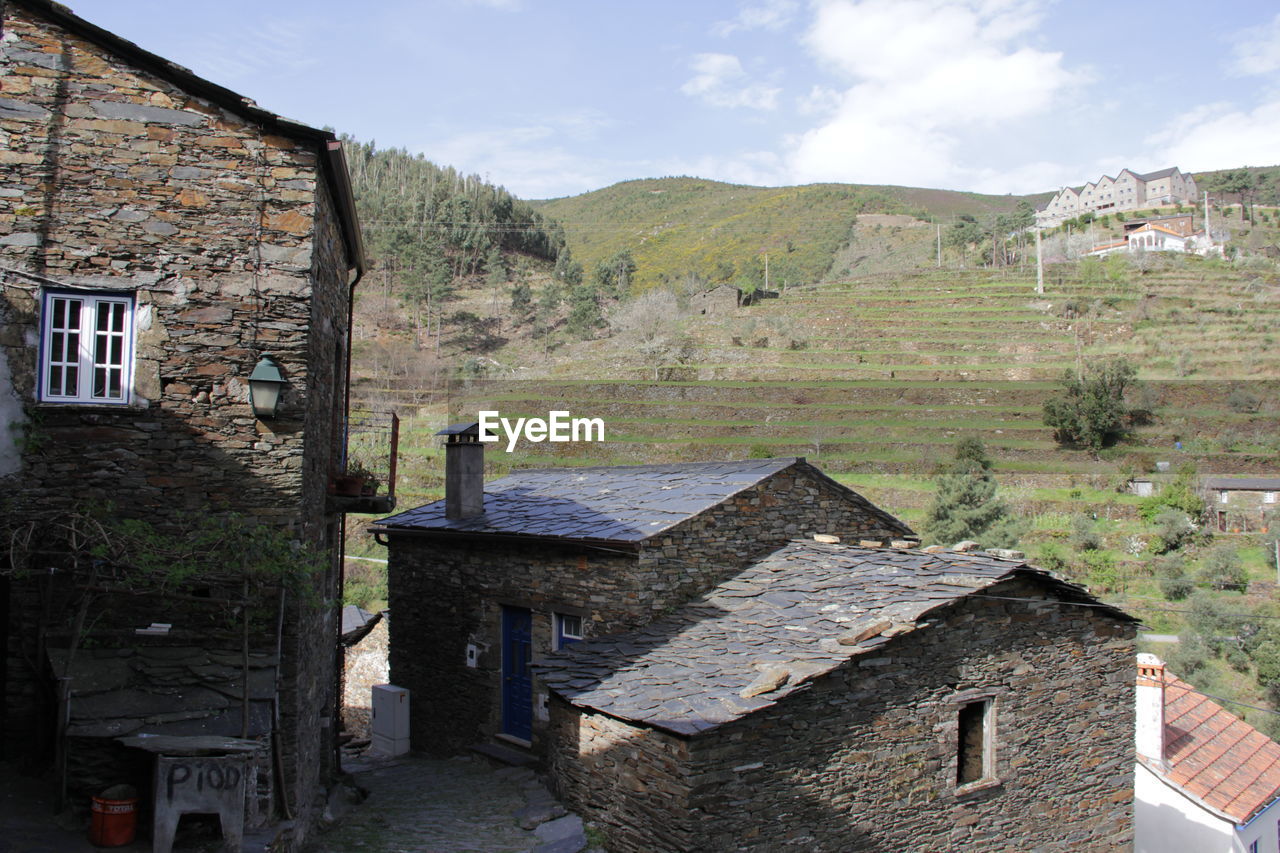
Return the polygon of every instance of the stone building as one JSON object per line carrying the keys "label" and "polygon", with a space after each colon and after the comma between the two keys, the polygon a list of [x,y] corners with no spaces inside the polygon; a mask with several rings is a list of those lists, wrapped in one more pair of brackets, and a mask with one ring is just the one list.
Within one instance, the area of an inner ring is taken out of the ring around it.
{"label": "stone building", "polygon": [[[85,501],[113,501],[118,511],[176,530],[184,518],[230,510],[277,526],[328,557],[308,593],[285,604],[279,633],[261,653],[251,733],[279,743],[279,755],[264,761],[303,838],[315,815],[316,794],[335,771],[336,617],[330,603],[338,594],[344,511],[388,510],[390,502],[332,498],[326,491],[332,475],[343,473],[351,299],[364,266],[359,230],[342,148],[333,134],[284,119],[44,0],[16,0],[2,5],[0,143],[0,288],[0,482],[8,499],[5,522],[56,524]],[[4,747],[7,758],[49,743],[51,671],[41,649],[67,641],[28,583],[18,576],[0,581],[0,610],[5,617]],[[195,614],[211,592],[196,585],[188,594],[144,601],[99,590],[98,647],[126,646],[142,660],[182,659],[216,644]],[[133,717],[105,708],[87,723],[93,732],[229,733],[216,688],[200,708],[147,705]],[[249,379],[262,367],[284,386],[274,414],[251,406]],[[200,681],[218,661],[203,659],[188,672],[172,661],[151,698],[183,693],[183,678]],[[130,668],[131,689],[151,664]],[[51,573],[62,564],[45,552]]]}
{"label": "stone building", "polygon": [[938,553],[797,541],[750,565],[670,616],[636,631],[577,643],[537,669],[551,693],[548,748],[551,782],[570,807],[599,825],[615,851],[746,850],[876,851],[891,850],[1073,851],[1128,850],[1132,841],[1133,707],[1130,690],[1135,620],[1040,569],[978,553]]}
{"label": "stone building", "polygon": [[738,288],[728,284],[722,284],[714,288],[694,295],[690,299],[690,310],[702,315],[715,315],[729,312],[743,304],[743,292]]}
{"label": "stone building", "polygon": [[412,748],[445,755],[494,738],[540,751],[547,717],[545,692],[532,676],[529,664],[573,643],[642,626],[737,572],[752,560],[798,536],[833,534],[856,541],[916,538],[909,527],[799,458],[519,471],[486,485],[481,482],[483,444],[466,440],[468,430],[451,428],[445,500],[382,519],[372,529],[388,545],[391,624],[390,672],[393,683],[413,691]]}
{"label": "stone building", "polygon": [[1135,853],[1255,853],[1280,846],[1280,745],[1168,671],[1162,661],[1152,654],[1139,654],[1135,689],[1136,745],[1134,844]]}
{"label": "stone building", "polygon": [[1052,227],[1087,212],[1106,213],[1150,207],[1162,207],[1182,203],[1195,205],[1198,190],[1192,175],[1181,172],[1176,166],[1149,173],[1139,174],[1123,168],[1115,178],[1104,175],[1098,180],[1079,187],[1064,187],[1036,213],[1036,224],[1041,227]]}
{"label": "stone building", "polygon": [[1208,512],[1219,532],[1255,532],[1267,529],[1280,521],[1280,478],[1270,477],[1205,477],[1200,485]]}

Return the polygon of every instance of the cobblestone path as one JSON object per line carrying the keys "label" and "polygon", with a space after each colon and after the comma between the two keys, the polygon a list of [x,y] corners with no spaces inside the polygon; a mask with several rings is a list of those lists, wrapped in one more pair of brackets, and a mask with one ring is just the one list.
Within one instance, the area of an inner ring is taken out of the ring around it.
{"label": "cobblestone path", "polygon": [[527,771],[492,770],[484,761],[473,759],[433,760],[409,757],[366,769],[351,766],[356,783],[369,792],[368,798],[348,812],[333,829],[316,836],[307,853],[476,853],[525,853],[541,845],[536,833],[519,828],[515,815],[526,806],[530,789],[542,787]]}

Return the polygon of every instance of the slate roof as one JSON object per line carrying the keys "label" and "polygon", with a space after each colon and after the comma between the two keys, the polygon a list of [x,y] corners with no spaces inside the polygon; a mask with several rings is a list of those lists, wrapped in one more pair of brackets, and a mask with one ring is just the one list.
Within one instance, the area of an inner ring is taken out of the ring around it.
{"label": "slate roof", "polygon": [[[186,646],[141,646],[130,649],[84,649],[76,653],[70,670],[72,693],[67,735],[81,737],[114,737],[144,732],[159,735],[192,736],[200,735],[231,736],[240,734],[244,684],[241,652]],[[249,657],[250,738],[272,731],[272,700],[276,693],[276,656],[252,652]],[[47,654],[55,672],[66,672],[68,653],[65,649],[48,649]]]}
{"label": "slate roof", "polygon": [[518,470],[485,486],[484,514],[466,519],[446,519],[443,499],[378,521],[374,528],[391,533],[408,530],[546,537],[574,540],[638,543],[668,529],[789,468],[800,466],[808,476],[826,480],[892,529],[912,538],[916,535],[900,521],[806,463],[802,456],[722,462]]}
{"label": "slate roof", "polygon": [[[1020,561],[1000,559],[983,553],[928,553],[912,550],[876,549],[795,541],[757,562],[667,619],[636,631],[577,643],[536,666],[542,682],[573,705],[683,735],[695,735],[775,704],[808,682],[923,625],[928,612],[1018,575],[1042,580],[1058,598],[1097,603],[1085,590]],[[1121,620],[1135,621],[1121,611],[1106,606],[1105,610]]]}
{"label": "slate roof", "polygon": [[1144,181],[1156,180],[1173,174],[1178,171],[1178,167],[1171,167],[1139,175],[1138,177]]}
{"label": "slate roof", "polygon": [[1164,700],[1165,712],[1164,742],[1167,770],[1163,771],[1152,763],[1140,757],[1145,766],[1205,804],[1228,816],[1238,824],[1244,824],[1280,794],[1280,745],[1184,682],[1166,671]]}
{"label": "slate roof", "polygon": [[1204,488],[1212,490],[1238,490],[1261,491],[1280,491],[1280,478],[1250,478],[1218,477],[1206,477],[1203,481]]}

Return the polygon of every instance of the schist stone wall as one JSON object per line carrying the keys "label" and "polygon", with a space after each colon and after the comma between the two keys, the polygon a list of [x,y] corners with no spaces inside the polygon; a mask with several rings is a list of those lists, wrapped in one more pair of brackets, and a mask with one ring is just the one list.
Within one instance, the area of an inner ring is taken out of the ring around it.
{"label": "schist stone wall", "polygon": [[[503,605],[532,610],[534,661],[553,651],[553,613],[582,616],[585,636],[599,636],[641,626],[741,569],[747,562],[795,538],[821,532],[839,535],[846,540],[897,538],[908,529],[885,518],[862,499],[841,490],[806,463],[798,463],[650,540],[639,550],[561,546],[535,542],[513,544],[494,537],[467,537],[462,543],[444,536],[389,535],[389,605],[392,611],[390,669],[392,682],[431,699],[416,704],[410,723],[413,749],[448,755],[499,732],[501,725],[501,622]],[[540,749],[547,694],[535,685],[533,742]],[[478,649],[475,666],[468,666],[468,645]]]}
{"label": "schist stone wall", "polygon": [[[0,412],[24,438],[15,465],[0,464],[20,485],[13,511],[47,512],[88,500],[111,500],[119,510],[157,521],[227,509],[282,525],[308,545],[336,549],[340,516],[325,513],[325,488],[341,439],[351,260],[317,140],[272,134],[257,123],[187,91],[156,70],[146,69],[42,17],[40,7],[5,3],[0,58],[0,293],[0,402]],[[41,293],[61,288],[129,294],[135,301],[133,394],[129,405],[56,405],[36,401]],[[315,784],[331,767],[335,624],[329,608],[294,603],[286,619],[281,702],[286,782],[305,827]],[[6,744],[9,750],[27,743],[38,712],[27,666],[18,652],[24,625],[18,615],[9,620]],[[266,423],[253,417],[246,380],[262,354],[274,357],[288,382],[278,417]],[[337,560],[316,583],[315,601],[333,597]],[[23,611],[23,589],[15,583],[13,614]]]}
{"label": "schist stone wall", "polygon": [[[1133,704],[1133,629],[1090,608],[974,598],[961,601],[936,614],[937,623],[898,638],[816,681],[811,689],[784,697],[779,704],[690,739],[578,709],[553,696],[548,755],[554,785],[573,809],[603,826],[612,851],[795,849],[832,851],[901,849],[1011,851],[1128,850],[1132,842]],[[993,702],[994,775],[985,781],[957,789],[958,712],[962,706],[985,698]],[[1044,595],[1035,584],[1019,581],[987,589],[988,596]]]}

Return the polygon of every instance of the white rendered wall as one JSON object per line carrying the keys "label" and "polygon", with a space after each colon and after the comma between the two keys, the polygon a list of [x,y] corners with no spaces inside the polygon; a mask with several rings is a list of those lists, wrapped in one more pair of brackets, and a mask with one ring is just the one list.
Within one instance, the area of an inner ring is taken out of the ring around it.
{"label": "white rendered wall", "polygon": [[1144,766],[1138,763],[1135,770],[1134,831],[1134,853],[1243,853],[1245,847],[1239,846],[1231,823],[1209,812],[1158,777]]}

